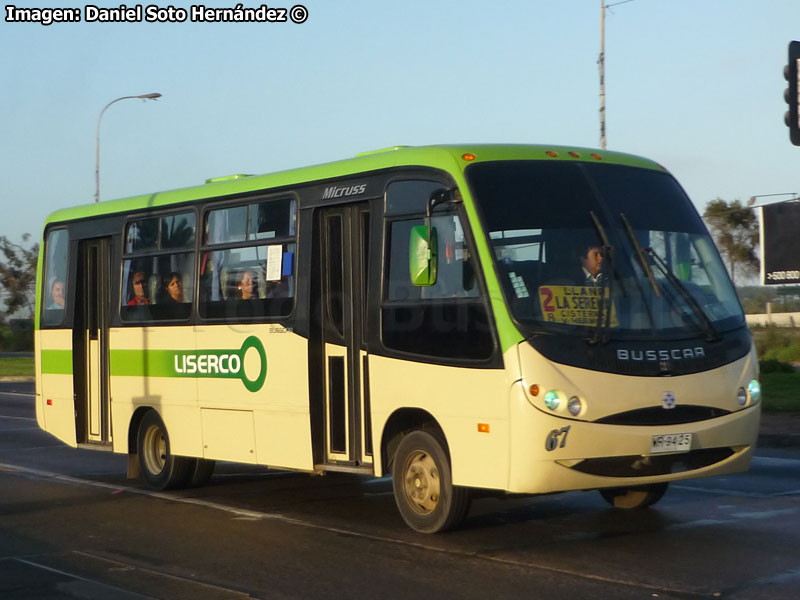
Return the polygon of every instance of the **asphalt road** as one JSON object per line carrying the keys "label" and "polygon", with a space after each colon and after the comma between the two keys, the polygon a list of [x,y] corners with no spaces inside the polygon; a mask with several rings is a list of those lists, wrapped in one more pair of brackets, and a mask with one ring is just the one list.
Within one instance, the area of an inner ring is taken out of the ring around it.
{"label": "asphalt road", "polygon": [[137,481],[125,480],[125,456],[69,448],[37,428],[27,385],[2,383],[0,387],[0,598],[5,599],[349,598],[661,598],[797,599],[800,590],[800,451],[760,451],[749,474],[676,483],[655,508],[635,513],[610,509],[596,492],[520,498],[483,498],[475,501],[463,529],[443,535],[423,536],[406,528],[395,510],[390,481],[346,475],[311,476],[224,463],[205,488],[166,493],[151,493]]}

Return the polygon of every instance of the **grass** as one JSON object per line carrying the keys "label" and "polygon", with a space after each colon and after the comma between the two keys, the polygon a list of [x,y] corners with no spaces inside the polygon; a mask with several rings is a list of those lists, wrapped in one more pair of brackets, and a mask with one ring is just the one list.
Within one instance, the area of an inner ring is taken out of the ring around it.
{"label": "grass", "polygon": [[8,357],[6,358],[0,358],[0,377],[7,376],[18,376],[33,377],[35,373],[34,358],[32,357]]}
{"label": "grass", "polygon": [[800,413],[800,371],[792,373],[761,373],[761,383],[764,412],[795,412]]}

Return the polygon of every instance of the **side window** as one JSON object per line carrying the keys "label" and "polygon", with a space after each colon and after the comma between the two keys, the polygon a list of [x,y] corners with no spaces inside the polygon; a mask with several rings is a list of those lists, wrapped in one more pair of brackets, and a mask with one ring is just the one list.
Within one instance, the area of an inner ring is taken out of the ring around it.
{"label": "side window", "polygon": [[67,292],[68,240],[68,234],[65,229],[50,231],[45,242],[45,276],[42,305],[43,309],[42,318],[43,325],[55,327],[63,324],[65,315]]}
{"label": "side window", "polygon": [[287,316],[293,309],[295,284],[296,226],[296,201],[291,198],[280,198],[246,205],[213,210],[205,218],[204,241],[200,264],[199,303],[200,316],[209,319],[232,319]]}
{"label": "side window", "polygon": [[[409,248],[411,227],[424,224],[423,215],[387,220],[383,294],[381,313],[381,338],[386,347],[406,353],[449,359],[481,360],[489,358],[495,350],[489,315],[481,295],[465,229],[458,215],[448,206],[437,209],[447,213],[434,215],[430,224],[436,229],[438,241],[438,272],[435,286],[419,287],[412,284],[409,269]],[[387,193],[387,206],[407,206],[425,209],[427,199],[432,191],[442,185],[404,185],[402,191],[405,197],[401,203],[392,198],[392,187],[403,181],[390,184]],[[415,200],[406,193],[415,188],[419,197]]]}
{"label": "side window", "polygon": [[157,320],[185,320],[190,316],[195,287],[194,280],[194,248],[196,225],[196,218],[193,212],[182,213],[133,221],[128,224],[125,234],[122,280],[121,309],[122,319],[128,321]]}

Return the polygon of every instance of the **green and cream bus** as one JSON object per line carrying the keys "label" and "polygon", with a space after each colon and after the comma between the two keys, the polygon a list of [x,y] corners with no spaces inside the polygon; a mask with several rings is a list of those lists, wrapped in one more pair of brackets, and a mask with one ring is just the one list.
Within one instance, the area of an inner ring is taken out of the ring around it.
{"label": "green and cream bus", "polygon": [[[405,521],[417,531],[433,532],[455,527],[467,512],[475,489],[531,494],[597,489],[614,506],[633,509],[657,502],[671,481],[746,471],[754,450],[760,411],[757,359],[737,296],[705,226],[677,181],[661,165],[636,156],[590,149],[526,145],[394,147],[334,163],[258,176],[238,175],[208,180],[204,185],[56,211],[45,222],[35,320],[38,425],[71,446],[128,454],[128,474],[159,490],[206,483],[219,460],[318,474],[329,470],[392,477],[397,505]],[[587,252],[595,254],[595,268],[586,267]]]}

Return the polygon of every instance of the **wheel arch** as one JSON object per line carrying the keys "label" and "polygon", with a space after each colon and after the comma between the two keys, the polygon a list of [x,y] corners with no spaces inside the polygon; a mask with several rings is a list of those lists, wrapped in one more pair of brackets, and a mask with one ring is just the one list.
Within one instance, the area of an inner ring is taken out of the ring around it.
{"label": "wheel arch", "polygon": [[128,455],[137,455],[137,437],[140,424],[146,413],[152,410],[156,410],[155,408],[148,406],[139,406],[134,412],[129,423],[128,434]]}
{"label": "wheel arch", "polygon": [[425,429],[438,431],[444,443],[444,449],[450,460],[450,453],[448,443],[442,427],[432,414],[422,409],[416,408],[401,408],[394,411],[385,422],[382,433],[380,446],[381,458],[380,462],[382,474],[390,472],[396,449],[403,437],[412,431],[418,429]]}

